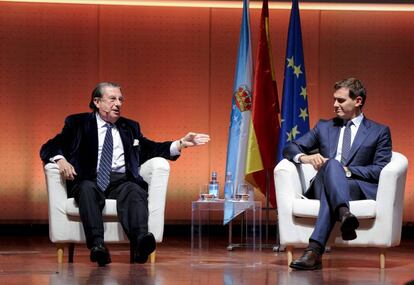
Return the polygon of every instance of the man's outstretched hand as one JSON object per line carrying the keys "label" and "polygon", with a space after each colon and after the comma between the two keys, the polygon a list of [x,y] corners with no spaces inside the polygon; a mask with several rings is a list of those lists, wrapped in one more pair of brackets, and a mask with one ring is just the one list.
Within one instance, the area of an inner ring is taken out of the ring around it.
{"label": "man's outstretched hand", "polygon": [[180,146],[179,149],[196,146],[201,145],[203,145],[209,142],[210,140],[210,136],[207,134],[203,134],[191,132],[190,132],[187,134],[182,138],[179,141]]}

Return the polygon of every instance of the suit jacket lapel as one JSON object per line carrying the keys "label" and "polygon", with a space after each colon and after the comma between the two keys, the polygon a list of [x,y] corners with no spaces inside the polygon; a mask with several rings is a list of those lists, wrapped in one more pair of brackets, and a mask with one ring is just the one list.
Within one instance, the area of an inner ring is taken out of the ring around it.
{"label": "suit jacket lapel", "polygon": [[348,165],[349,163],[355,155],[361,145],[368,135],[370,126],[369,121],[368,121],[364,118],[359,127],[356,135],[352,144],[350,152],[347,160],[345,164]]}
{"label": "suit jacket lapel", "polygon": [[93,156],[91,157],[92,161],[94,161],[95,165],[95,169],[96,169],[98,157],[98,133],[97,126],[96,115],[93,111],[88,118],[88,120],[86,126],[87,129],[85,130],[86,134],[87,137],[88,135],[88,140],[85,140],[90,142],[89,149],[89,153]]}
{"label": "suit jacket lapel", "polygon": [[139,156],[137,150],[133,147],[134,136],[133,132],[130,126],[128,125],[121,118],[115,123],[119,131],[123,146],[124,150],[125,168],[126,166],[127,174],[131,173],[134,178],[139,178]]}
{"label": "suit jacket lapel", "polygon": [[329,158],[335,158],[337,150],[339,137],[342,121],[340,121],[336,119],[333,120],[333,125],[329,130]]}
{"label": "suit jacket lapel", "polygon": [[125,123],[123,122],[121,117],[115,124],[117,127],[119,131],[120,135],[124,150],[124,158],[128,160],[128,156],[131,152],[132,144],[133,137],[132,139],[129,135],[129,131]]}

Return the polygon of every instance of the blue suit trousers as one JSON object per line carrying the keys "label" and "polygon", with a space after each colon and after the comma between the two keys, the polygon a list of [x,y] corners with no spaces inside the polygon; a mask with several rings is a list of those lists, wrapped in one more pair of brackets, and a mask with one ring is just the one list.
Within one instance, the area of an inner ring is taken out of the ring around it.
{"label": "blue suit trousers", "polygon": [[336,221],[339,220],[338,213],[338,208],[344,206],[349,208],[349,201],[365,199],[365,197],[358,184],[351,178],[347,178],[343,167],[336,159],[329,159],[320,169],[311,183],[310,187],[305,194],[306,197],[320,200],[320,207],[314,230],[310,238],[310,240],[316,241],[324,247],[334,226]]}

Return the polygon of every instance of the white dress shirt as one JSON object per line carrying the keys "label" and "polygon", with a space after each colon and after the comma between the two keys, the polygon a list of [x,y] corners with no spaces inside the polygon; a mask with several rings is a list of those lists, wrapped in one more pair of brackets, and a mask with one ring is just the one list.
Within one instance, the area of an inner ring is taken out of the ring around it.
{"label": "white dress shirt", "polygon": [[[364,117],[363,113],[361,113],[361,114],[351,120],[353,123],[350,128],[351,128],[351,147],[357,132],[362,121]],[[341,127],[339,138],[338,141],[337,152],[335,156],[335,159],[340,162],[341,162],[342,150],[342,144],[345,127],[345,123],[343,127]],[[299,157],[305,154],[303,153],[299,153],[294,157],[293,161],[300,164]]]}
{"label": "white dress shirt", "polygon": [[[112,124],[113,127],[111,128],[113,140],[113,144],[112,167],[112,172],[125,173],[125,167],[124,150],[122,142],[119,131],[116,126],[117,125]],[[106,134],[108,128],[104,126],[108,123],[102,119],[98,113],[96,113],[97,124],[98,136],[98,154],[97,171],[98,173],[103,146],[104,141]]]}
{"label": "white dress shirt", "polygon": [[[351,132],[351,147],[357,132],[361,123],[364,117],[362,112],[361,114],[351,120],[354,123],[350,126]],[[342,150],[343,139],[345,127],[345,123],[343,127],[341,127],[339,138],[338,141],[338,145],[336,154],[335,159],[340,162],[341,162]]]}

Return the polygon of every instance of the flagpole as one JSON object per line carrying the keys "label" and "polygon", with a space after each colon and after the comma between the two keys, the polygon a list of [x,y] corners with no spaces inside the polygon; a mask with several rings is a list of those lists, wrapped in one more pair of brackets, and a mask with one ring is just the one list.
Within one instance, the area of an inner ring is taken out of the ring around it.
{"label": "flagpole", "polygon": [[[280,246],[279,232],[278,221],[278,217],[277,206],[274,208],[271,209],[276,211],[275,212],[276,218],[275,225],[276,243],[275,244],[272,249],[273,249],[273,252],[279,252],[281,251]],[[266,171],[267,179],[269,182],[269,184],[267,184],[267,188],[270,189],[270,176],[268,176],[273,174],[268,172],[272,171],[273,170],[269,170],[269,169]],[[267,202],[269,205],[269,195],[267,198]],[[268,207],[268,211],[270,210]]]}
{"label": "flagpole", "polygon": [[266,227],[265,229],[266,243],[264,244],[268,244],[269,242],[268,234],[269,230],[268,231],[269,223],[269,203],[270,205],[269,199],[270,201],[269,197],[270,183],[269,172],[267,168],[266,170],[266,207],[266,219],[265,223]]}
{"label": "flagpole", "polygon": [[[264,209],[265,211],[265,243],[261,246],[264,248],[272,248],[273,252],[277,252],[281,251],[280,248],[279,232],[278,227],[278,221],[277,208],[270,207],[270,183],[271,179],[270,178],[271,173],[271,169],[266,169],[266,182],[265,187],[266,205]],[[269,243],[269,234],[270,214],[270,210],[275,210],[276,214],[276,225],[275,223],[276,228],[275,232],[276,236],[276,242],[274,243]]]}

